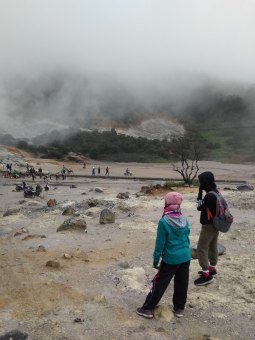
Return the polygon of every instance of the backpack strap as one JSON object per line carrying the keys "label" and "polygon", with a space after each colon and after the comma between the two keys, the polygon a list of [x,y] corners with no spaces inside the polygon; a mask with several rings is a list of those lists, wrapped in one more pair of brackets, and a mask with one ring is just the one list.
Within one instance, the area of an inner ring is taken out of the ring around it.
{"label": "backpack strap", "polygon": [[213,218],[213,216],[209,208],[207,208],[207,217],[208,221],[212,220]]}
{"label": "backpack strap", "polygon": [[[219,215],[219,200],[220,200],[222,196],[221,196],[220,192],[211,191],[207,192],[213,194],[216,198],[216,203],[215,216]],[[208,210],[207,213],[208,220],[213,219],[213,216],[210,210],[209,209],[209,208],[206,209]]]}
{"label": "backpack strap", "polygon": [[221,196],[220,192],[210,191],[207,193],[212,193],[215,197],[216,195],[217,200],[219,197],[220,196]]}

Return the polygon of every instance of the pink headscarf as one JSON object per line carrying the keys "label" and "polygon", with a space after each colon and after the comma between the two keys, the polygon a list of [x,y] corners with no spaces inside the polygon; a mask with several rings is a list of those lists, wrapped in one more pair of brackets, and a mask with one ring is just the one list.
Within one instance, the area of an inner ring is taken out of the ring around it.
{"label": "pink headscarf", "polygon": [[165,199],[165,203],[164,214],[169,211],[173,211],[180,210],[180,206],[183,200],[183,196],[180,193],[176,192],[170,192],[166,194],[164,198]]}

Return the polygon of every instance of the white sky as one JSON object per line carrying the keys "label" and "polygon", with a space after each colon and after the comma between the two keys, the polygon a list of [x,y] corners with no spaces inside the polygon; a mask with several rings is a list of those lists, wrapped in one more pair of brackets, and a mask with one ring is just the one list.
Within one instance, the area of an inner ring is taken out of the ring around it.
{"label": "white sky", "polygon": [[255,83],[255,0],[0,0],[0,75],[24,74],[61,68],[83,72],[104,72],[130,78],[150,76],[174,72],[206,74],[229,80],[238,80],[250,83]]}

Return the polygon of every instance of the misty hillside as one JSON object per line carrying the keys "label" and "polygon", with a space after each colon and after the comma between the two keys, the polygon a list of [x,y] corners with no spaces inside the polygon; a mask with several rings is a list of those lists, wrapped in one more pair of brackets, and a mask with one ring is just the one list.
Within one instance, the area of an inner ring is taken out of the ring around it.
{"label": "misty hillside", "polygon": [[[51,155],[61,156],[69,150],[89,153],[86,143],[90,144],[97,132],[102,132],[93,143],[94,154],[98,157],[111,157],[112,152],[118,159],[135,157],[133,151],[126,149],[125,156],[121,153],[120,142],[123,138],[139,149],[139,159],[143,152],[147,156],[154,152],[150,141],[157,140],[165,150],[164,143],[192,134],[192,139],[203,145],[205,158],[232,162],[254,162],[255,98],[254,48],[255,23],[254,19],[255,1],[235,2],[230,7],[227,2],[205,1],[136,1],[62,1],[48,0],[40,1],[26,0],[26,5],[21,1],[4,1],[0,6],[0,30],[1,42],[0,65],[0,141],[13,144],[23,142],[23,146],[40,149],[39,156],[46,156],[49,149]],[[114,128],[114,132],[115,150],[109,133]],[[139,138],[143,138],[144,147],[140,149]],[[75,138],[77,145],[72,142]]]}
{"label": "misty hillside", "polygon": [[[205,158],[225,161],[242,162],[249,162],[254,160],[255,100],[255,87],[248,87],[202,81],[195,87],[193,83],[186,85],[183,94],[180,84],[174,84],[171,79],[167,79],[163,82],[143,86],[123,84],[114,78],[110,79],[103,77],[87,77],[65,73],[58,73],[37,77],[32,80],[17,79],[6,82],[1,91],[1,113],[2,121],[0,142],[13,145],[17,144],[16,140],[37,146],[58,145],[70,146],[70,151],[83,152],[81,148],[76,148],[72,141],[75,135],[96,131],[101,132],[114,130],[118,135],[125,135],[130,137],[161,141],[166,140],[170,141],[177,137],[183,137],[190,129],[198,138],[203,138],[207,151]],[[112,149],[102,152],[97,149],[94,142],[94,154],[101,158],[111,154]],[[84,145],[84,154],[89,152]]]}

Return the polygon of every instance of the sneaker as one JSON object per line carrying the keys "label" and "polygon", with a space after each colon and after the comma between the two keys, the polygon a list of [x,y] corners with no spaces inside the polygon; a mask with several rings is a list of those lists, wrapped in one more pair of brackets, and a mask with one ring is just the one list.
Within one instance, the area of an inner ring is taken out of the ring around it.
{"label": "sneaker", "polygon": [[201,275],[198,279],[197,278],[194,282],[195,285],[197,286],[201,286],[206,285],[212,283],[212,282],[214,279],[212,275],[210,273],[209,276],[205,277],[207,276]]}
{"label": "sneaker", "polygon": [[[214,270],[209,271],[209,274],[213,276],[214,277],[218,276],[217,275],[217,273],[216,269],[212,269]],[[202,275],[203,271],[198,271],[198,274],[201,275]]]}
{"label": "sneaker", "polygon": [[136,312],[137,314],[146,318],[150,319],[154,317],[153,311],[149,309],[144,309],[142,306],[141,308],[137,308]]}
{"label": "sneaker", "polygon": [[180,318],[183,317],[184,313],[184,310],[183,309],[173,308],[173,311],[176,317]]}

